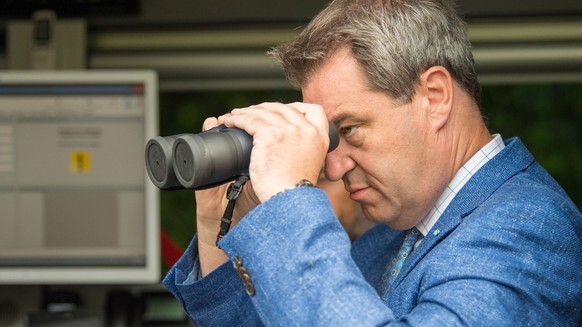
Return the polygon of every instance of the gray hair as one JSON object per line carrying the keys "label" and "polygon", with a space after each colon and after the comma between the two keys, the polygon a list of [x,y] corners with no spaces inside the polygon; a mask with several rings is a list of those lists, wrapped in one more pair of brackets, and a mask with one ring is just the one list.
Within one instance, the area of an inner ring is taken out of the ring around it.
{"label": "gray hair", "polygon": [[316,16],[300,34],[296,39],[280,45],[269,52],[281,63],[291,84],[299,90],[309,79],[338,48],[348,46],[366,74],[372,88],[386,91],[391,97],[401,102],[409,102],[419,81],[420,74],[433,66],[443,66],[450,72],[453,79],[475,99],[476,103],[480,106],[481,91],[476,75],[470,42],[465,29],[465,23],[458,15],[449,0],[334,0]]}

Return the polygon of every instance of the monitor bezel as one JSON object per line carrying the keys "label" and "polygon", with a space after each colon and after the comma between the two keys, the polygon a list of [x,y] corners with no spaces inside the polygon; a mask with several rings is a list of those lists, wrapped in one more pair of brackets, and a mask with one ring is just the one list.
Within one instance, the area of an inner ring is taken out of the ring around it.
{"label": "monitor bezel", "polygon": [[[0,284],[78,284],[82,285],[91,284],[142,284],[159,283],[161,271],[160,244],[160,225],[159,190],[150,182],[144,168],[144,178],[146,233],[146,261],[144,266],[122,266],[84,267],[80,266],[60,267],[0,267]],[[56,71],[7,71],[0,73],[0,84],[22,84],[89,83],[143,83],[144,87],[145,107],[144,137],[143,144],[144,149],[147,141],[158,134],[158,103],[159,93],[157,72],[150,70],[60,70]]]}

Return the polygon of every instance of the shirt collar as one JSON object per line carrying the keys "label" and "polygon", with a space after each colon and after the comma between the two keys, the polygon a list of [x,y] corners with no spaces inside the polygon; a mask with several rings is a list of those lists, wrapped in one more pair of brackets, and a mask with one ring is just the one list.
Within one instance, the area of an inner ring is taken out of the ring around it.
{"label": "shirt collar", "polygon": [[502,150],[505,146],[502,138],[500,134],[494,134],[492,140],[482,148],[465,163],[457,172],[433,206],[429,212],[416,226],[423,236],[425,236],[435,224],[451,202],[454,197],[475,173],[487,162]]}

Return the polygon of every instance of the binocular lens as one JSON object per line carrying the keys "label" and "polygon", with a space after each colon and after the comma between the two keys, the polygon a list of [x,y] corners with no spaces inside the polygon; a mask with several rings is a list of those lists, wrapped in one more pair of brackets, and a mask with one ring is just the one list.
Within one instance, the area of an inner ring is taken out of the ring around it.
{"label": "binocular lens", "polygon": [[176,177],[172,163],[172,150],[175,139],[181,135],[174,135],[165,137],[158,136],[150,139],[146,145],[146,150],[145,154],[146,158],[146,170],[153,184],[157,187],[164,190],[173,190],[182,189],[183,187]]}

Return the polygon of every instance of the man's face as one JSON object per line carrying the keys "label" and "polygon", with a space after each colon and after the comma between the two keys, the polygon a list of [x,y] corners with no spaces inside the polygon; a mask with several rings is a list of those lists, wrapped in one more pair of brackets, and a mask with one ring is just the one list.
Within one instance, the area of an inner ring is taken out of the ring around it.
{"label": "man's face", "polygon": [[343,180],[350,197],[361,205],[364,212],[371,220],[386,224],[395,229],[409,229],[421,220],[429,209],[435,197],[426,195],[431,192],[430,186],[431,180],[428,167],[432,165],[430,154],[426,147],[428,131],[426,115],[416,96],[410,103],[398,104],[387,93],[371,89],[358,63],[347,49],[342,49],[328,59],[326,63],[309,81],[302,90],[304,102],[318,104],[323,107],[329,120],[335,122],[340,132],[340,145],[326,157],[325,174],[331,180]]}

